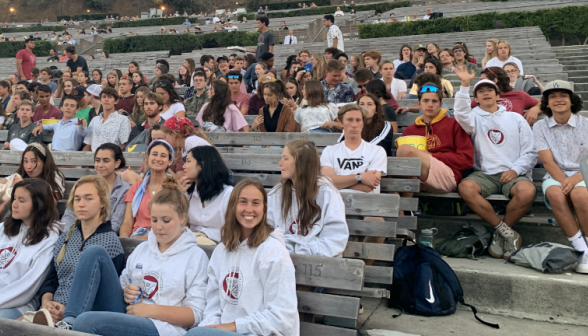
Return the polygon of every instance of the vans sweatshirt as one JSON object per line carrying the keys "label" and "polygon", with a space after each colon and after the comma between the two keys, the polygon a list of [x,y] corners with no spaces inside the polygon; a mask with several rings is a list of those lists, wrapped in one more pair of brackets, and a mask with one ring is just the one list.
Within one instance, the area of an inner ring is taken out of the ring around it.
{"label": "vans sweatshirt", "polygon": [[[155,234],[151,230],[148,235],[148,241],[139,245],[128,258],[125,268],[120,276],[120,282],[123,289],[130,283],[130,276],[137,263],[142,263],[144,275],[143,303],[163,305],[188,307],[192,309],[194,315],[195,327],[201,321],[206,304],[206,295],[208,258],[206,254],[197,244],[195,236],[186,226],[177,241],[164,252],[160,252]],[[188,332],[184,328],[159,320],[151,319],[160,335],[171,336],[181,336]]]}
{"label": "vans sweatshirt", "polygon": [[286,247],[290,253],[331,257],[340,257],[345,248],[349,237],[349,232],[345,215],[345,205],[340,193],[328,178],[322,176],[317,182],[319,186],[319,190],[315,200],[321,210],[321,217],[308,232],[299,233],[297,224],[298,206],[295,190],[292,190],[292,204],[289,215],[284,219],[282,215],[282,185],[278,183],[268,194],[268,223],[274,227],[282,229],[285,233],[285,241]]}
{"label": "vans sweatshirt", "polygon": [[215,248],[208,267],[208,283],[204,316],[200,326],[212,325],[235,322],[237,333],[249,336],[268,335],[296,336],[300,335],[296,293],[295,270],[292,261],[284,245],[284,238],[282,230],[275,230],[262,244],[255,248],[247,247],[247,240],[242,241],[235,252],[229,252],[222,243]]}
{"label": "vans sweatshirt", "polygon": [[27,311],[34,311],[38,309],[39,303],[34,297],[44,280],[52,258],[53,247],[58,239],[59,235],[58,227],[54,226],[49,232],[50,235],[37,244],[26,246],[23,241],[30,227],[22,225],[19,234],[13,237],[9,237],[4,234],[4,223],[0,223],[0,309],[17,308],[22,315]]}
{"label": "vans sweatshirt", "polygon": [[488,175],[493,175],[512,169],[520,176],[525,175],[531,178],[532,170],[537,161],[537,155],[534,145],[534,138],[532,130],[524,118],[517,113],[506,111],[505,107],[498,105],[498,111],[490,114],[479,107],[470,108],[469,87],[460,87],[460,91],[456,94],[454,106],[455,118],[461,126],[471,138],[474,144],[474,169]]}

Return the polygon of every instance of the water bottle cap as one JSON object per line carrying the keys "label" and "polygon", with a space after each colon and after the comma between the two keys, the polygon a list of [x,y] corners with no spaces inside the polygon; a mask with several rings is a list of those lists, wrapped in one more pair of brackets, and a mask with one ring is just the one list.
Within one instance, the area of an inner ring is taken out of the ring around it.
{"label": "water bottle cap", "polygon": [[435,234],[439,231],[435,228],[431,228],[433,229],[425,229],[421,230],[421,233],[426,234]]}
{"label": "water bottle cap", "polygon": [[143,267],[141,263],[137,263],[136,265],[136,269],[142,269]]}

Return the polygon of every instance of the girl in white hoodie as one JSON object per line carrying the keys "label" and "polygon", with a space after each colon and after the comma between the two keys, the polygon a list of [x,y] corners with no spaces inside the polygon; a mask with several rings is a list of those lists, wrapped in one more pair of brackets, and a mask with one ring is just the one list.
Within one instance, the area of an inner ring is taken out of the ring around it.
{"label": "girl in white hoodie", "polygon": [[11,212],[4,222],[0,224],[0,318],[17,319],[27,311],[35,311],[39,305],[39,300],[35,296],[43,281],[50,262],[52,258],[53,247],[59,236],[59,226],[56,222],[59,217],[59,213],[54,205],[52,190],[48,183],[41,179],[34,178],[22,180],[14,185],[11,197]]}
{"label": "girl in white hoodie", "polygon": [[[73,330],[105,336],[181,336],[186,333],[186,329],[197,325],[201,321],[206,302],[206,292],[208,259],[204,251],[199,247],[193,234],[186,226],[189,202],[173,177],[167,176],[163,182],[162,189],[150,201],[151,229],[148,235],[148,241],[140,244],[128,258],[126,267],[120,276],[120,286],[117,291],[112,291],[113,295],[117,292],[121,296],[109,298],[114,301],[124,297],[126,309],[110,312],[84,312],[75,321]],[[139,263],[143,267],[143,285],[141,289],[130,284],[131,273]]]}
{"label": "girl in white hoodie", "polygon": [[330,179],[320,174],[320,159],[314,144],[304,138],[286,143],[280,163],[282,181],[271,190],[268,195],[268,223],[273,227],[282,229],[285,233],[286,247],[290,253],[331,257],[337,257],[342,255],[349,237],[349,232],[345,216],[345,206],[340,193],[332,183]]}
{"label": "girl in white hoodie", "polygon": [[203,319],[198,328],[191,329],[186,336],[225,336],[236,335],[259,336],[273,335],[296,336],[300,334],[298,316],[294,266],[287,251],[284,246],[283,235],[280,230],[275,231],[267,222],[266,214],[267,206],[267,196],[263,187],[259,181],[251,179],[245,179],[236,185],[230,197],[225,224],[222,230],[221,244],[214,249],[208,269],[207,301]]}

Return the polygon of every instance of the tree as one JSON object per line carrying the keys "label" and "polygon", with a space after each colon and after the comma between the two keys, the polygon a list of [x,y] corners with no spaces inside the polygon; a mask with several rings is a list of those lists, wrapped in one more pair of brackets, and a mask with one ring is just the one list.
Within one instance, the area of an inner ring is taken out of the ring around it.
{"label": "tree", "polygon": [[111,8],[113,3],[113,0],[86,0],[86,4],[91,8],[98,10],[106,10]]}

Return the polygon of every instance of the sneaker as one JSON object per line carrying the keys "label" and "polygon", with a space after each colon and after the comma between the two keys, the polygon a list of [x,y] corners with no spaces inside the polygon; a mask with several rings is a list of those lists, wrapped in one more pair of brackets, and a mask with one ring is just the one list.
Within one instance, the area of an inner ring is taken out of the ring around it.
{"label": "sneaker", "polygon": [[360,304],[359,313],[358,311],[359,315],[362,315],[364,313],[364,309],[362,304]]}
{"label": "sneaker", "polygon": [[33,320],[32,318],[32,323],[51,327],[55,327],[54,322],[48,310],[43,308],[34,313]]}
{"label": "sneaker", "polygon": [[588,252],[584,252],[584,253],[580,261],[575,270],[578,273],[588,274]]}
{"label": "sneaker", "polygon": [[62,320],[62,321],[57,322],[55,325],[56,328],[67,330],[72,330],[73,328],[73,326],[69,323]]}
{"label": "sneaker", "polygon": [[504,238],[503,247],[504,252],[503,259],[504,259],[508,260],[511,254],[521,248],[522,244],[522,237],[520,234],[513,230],[514,234],[512,237]]}
{"label": "sneaker", "polygon": [[495,230],[492,237],[492,241],[490,245],[488,250],[490,255],[494,257],[495,258],[502,258],[504,254],[503,245],[504,239],[499,233],[497,230]]}

